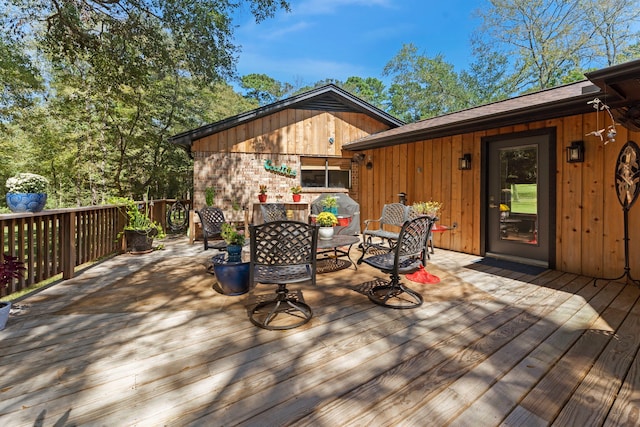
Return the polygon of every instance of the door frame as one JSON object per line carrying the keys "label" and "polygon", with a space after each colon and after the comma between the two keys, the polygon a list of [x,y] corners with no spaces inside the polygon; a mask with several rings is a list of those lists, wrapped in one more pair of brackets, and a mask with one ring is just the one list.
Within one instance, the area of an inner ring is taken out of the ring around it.
{"label": "door frame", "polygon": [[501,142],[507,140],[516,140],[516,146],[519,139],[541,136],[548,138],[548,152],[546,157],[540,156],[539,162],[548,162],[548,192],[547,196],[548,204],[548,229],[545,236],[540,236],[548,239],[548,251],[546,260],[524,258],[507,254],[494,253],[488,254],[491,256],[524,263],[543,266],[549,268],[555,268],[556,245],[556,217],[557,191],[556,186],[557,164],[557,131],[556,126],[542,129],[481,137],[481,177],[480,252],[482,256],[487,255],[488,204],[489,206],[488,191],[489,172],[488,168],[489,146],[490,142]]}

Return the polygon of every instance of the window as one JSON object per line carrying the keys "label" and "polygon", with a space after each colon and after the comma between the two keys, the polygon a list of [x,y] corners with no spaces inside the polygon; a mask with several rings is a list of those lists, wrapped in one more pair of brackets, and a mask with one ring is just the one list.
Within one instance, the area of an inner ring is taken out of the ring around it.
{"label": "window", "polygon": [[351,163],[350,159],[336,158],[301,157],[301,186],[306,187],[341,188],[351,188]]}

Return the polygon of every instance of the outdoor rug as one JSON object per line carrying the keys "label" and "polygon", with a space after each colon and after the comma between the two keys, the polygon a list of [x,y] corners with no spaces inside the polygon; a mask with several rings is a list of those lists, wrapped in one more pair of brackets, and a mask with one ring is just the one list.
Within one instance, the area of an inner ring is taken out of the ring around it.
{"label": "outdoor rug", "polygon": [[508,270],[519,273],[531,275],[535,276],[545,272],[548,268],[519,263],[511,261],[497,259],[489,257],[485,257],[478,261],[466,266],[466,268],[475,269],[479,266],[498,268]]}

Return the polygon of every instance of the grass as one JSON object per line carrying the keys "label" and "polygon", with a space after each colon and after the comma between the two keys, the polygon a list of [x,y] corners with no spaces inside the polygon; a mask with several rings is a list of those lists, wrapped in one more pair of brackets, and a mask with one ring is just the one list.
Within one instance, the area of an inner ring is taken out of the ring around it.
{"label": "grass", "polygon": [[511,194],[511,213],[532,214],[537,214],[537,184],[519,184],[515,185],[512,185]]}

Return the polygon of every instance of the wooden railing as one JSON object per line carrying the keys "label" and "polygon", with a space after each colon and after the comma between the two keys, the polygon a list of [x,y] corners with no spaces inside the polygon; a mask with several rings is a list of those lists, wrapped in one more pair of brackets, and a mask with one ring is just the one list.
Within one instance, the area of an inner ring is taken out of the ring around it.
{"label": "wooden railing", "polygon": [[[0,296],[4,296],[24,289],[42,281],[61,274],[63,279],[68,279],[74,276],[76,267],[109,255],[125,251],[122,238],[118,236],[126,224],[127,216],[120,205],[104,205],[78,208],[47,210],[38,213],[16,214],[0,214],[0,242],[2,246],[0,255],[7,254],[18,257],[25,264],[26,272],[23,278],[12,281],[7,288],[0,289]],[[161,224],[167,231],[167,213],[170,206],[177,200],[154,200],[150,210],[150,217]],[[190,201],[182,201],[183,205],[189,210]]]}

